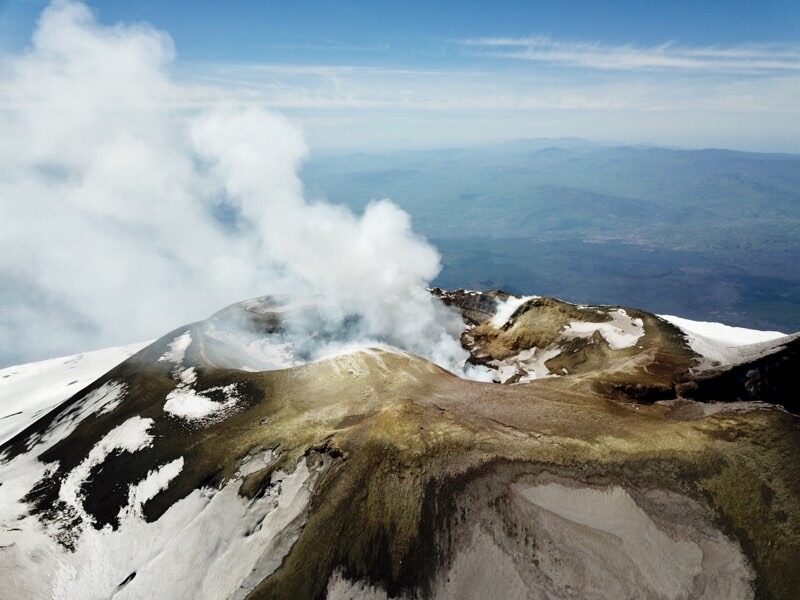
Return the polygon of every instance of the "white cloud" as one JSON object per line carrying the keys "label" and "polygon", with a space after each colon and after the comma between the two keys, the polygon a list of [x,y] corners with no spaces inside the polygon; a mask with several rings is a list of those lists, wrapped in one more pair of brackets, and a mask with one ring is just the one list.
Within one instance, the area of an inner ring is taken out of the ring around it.
{"label": "white cloud", "polygon": [[194,102],[200,104],[233,97],[260,103],[273,108],[293,110],[325,110],[329,109],[451,111],[455,110],[518,111],[551,109],[570,110],[631,110],[642,111],[725,110],[759,111],[797,109],[796,97],[800,89],[800,74],[793,73],[760,77],[709,76],[700,78],[693,74],[667,77],[655,73],[626,74],[606,73],[593,77],[576,77],[567,72],[527,71],[453,70],[425,71],[307,65],[197,65],[183,75],[182,81]]}
{"label": "white cloud", "polygon": [[641,70],[571,69],[536,63],[487,59],[469,68],[411,70],[319,65],[182,65],[181,85],[195,107],[232,97],[283,111],[302,124],[312,147],[363,149],[431,147],[494,142],[512,138],[576,136],[620,143],[645,143],[800,152],[800,73],[789,71],[752,74],[678,70],[665,71]]}
{"label": "white cloud", "polygon": [[794,72],[800,71],[800,44],[744,44],[732,46],[687,46],[669,42],[653,46],[614,45],[597,42],[582,42],[562,41],[541,35],[520,38],[498,37],[487,37],[467,39],[460,42],[463,46],[475,49],[486,56],[605,70],[661,70],[665,69],[716,72],[739,72],[752,73],[789,71]]}
{"label": "white cloud", "polygon": [[[2,362],[21,360],[153,337],[188,321],[204,317],[227,303],[266,293],[318,294],[330,301],[326,314],[334,325],[348,314],[361,318],[360,333],[427,355],[452,368],[463,352],[452,334],[453,319],[424,289],[440,269],[436,250],[414,235],[407,215],[386,200],[370,206],[361,218],[328,203],[307,203],[297,172],[308,151],[299,130],[283,117],[250,104],[202,102],[200,110],[189,110],[193,90],[176,84],[168,75],[174,52],[168,36],[143,25],[100,27],[84,4],[57,0],[42,14],[29,50],[5,60],[0,83],[7,104],[0,112],[0,304],[0,335],[4,340]],[[222,202],[236,222],[222,222],[213,215]]]}
{"label": "white cloud", "polygon": [[[195,111],[229,101],[279,110],[301,125],[312,146],[321,148],[378,149],[484,143],[525,136],[578,136],[623,143],[717,146],[766,151],[800,151],[800,72],[792,66],[800,63],[800,46],[750,45],[707,47],[668,44],[652,47],[561,41],[542,36],[526,38],[478,38],[448,45],[451,67],[427,68],[302,64],[208,64],[166,63],[176,76],[166,87],[149,89],[151,99],[162,107]],[[0,78],[0,109],[29,105],[30,91]],[[163,46],[164,61],[173,53],[169,39],[150,30],[152,46]],[[523,53],[530,60],[507,60],[514,54]]]}

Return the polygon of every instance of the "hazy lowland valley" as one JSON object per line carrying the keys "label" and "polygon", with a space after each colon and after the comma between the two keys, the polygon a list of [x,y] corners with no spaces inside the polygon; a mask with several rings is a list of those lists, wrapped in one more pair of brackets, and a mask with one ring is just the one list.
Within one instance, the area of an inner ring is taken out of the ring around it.
{"label": "hazy lowland valley", "polygon": [[311,196],[322,195],[360,210],[371,200],[388,196],[413,216],[415,230],[429,238],[442,253],[444,268],[435,283],[446,288],[504,289],[516,293],[539,293],[575,301],[635,306],[656,312],[758,328],[794,331],[800,328],[800,263],[792,258],[800,255],[800,158],[796,155],[637,147],[611,147],[573,139],[525,140],[484,147],[375,154],[316,155],[305,167],[303,177]]}

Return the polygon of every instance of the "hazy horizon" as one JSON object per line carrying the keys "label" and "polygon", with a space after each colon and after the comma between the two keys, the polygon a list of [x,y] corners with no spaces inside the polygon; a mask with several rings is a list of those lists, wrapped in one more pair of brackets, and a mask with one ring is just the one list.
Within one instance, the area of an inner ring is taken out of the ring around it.
{"label": "hazy horizon", "polygon": [[651,142],[626,143],[620,140],[587,138],[578,136],[534,137],[511,137],[488,141],[478,141],[460,144],[433,143],[429,145],[413,145],[391,148],[379,148],[368,146],[347,146],[311,148],[312,156],[363,154],[381,155],[422,151],[471,150],[529,142],[544,143],[553,148],[562,148],[566,145],[570,146],[576,143],[584,147],[612,148],[655,149],[694,152],[711,151],[725,151],[739,153],[773,155],[800,156],[800,148],[796,151],[786,151],[776,150],[768,151],[749,148],[741,148],[721,146],[685,145],[662,144]]}
{"label": "hazy horizon", "polygon": [[[291,6],[257,2],[238,3],[235,11],[223,5],[89,0],[98,25],[112,28],[123,22],[149,30],[166,40],[170,73],[181,94],[164,99],[165,104],[190,111],[221,102],[244,102],[279,111],[300,127],[312,151],[339,149],[375,151],[487,144],[524,137],[580,137],[612,143],[800,153],[800,4],[782,1],[754,5],[745,2],[703,3],[678,2],[654,6],[607,2],[579,5],[567,3],[519,3],[497,10],[480,3],[406,3],[402,6],[309,2]],[[9,1],[0,6],[0,56],[11,57],[30,48],[30,38],[46,1]],[[13,90],[0,88],[0,106],[15,102]]]}

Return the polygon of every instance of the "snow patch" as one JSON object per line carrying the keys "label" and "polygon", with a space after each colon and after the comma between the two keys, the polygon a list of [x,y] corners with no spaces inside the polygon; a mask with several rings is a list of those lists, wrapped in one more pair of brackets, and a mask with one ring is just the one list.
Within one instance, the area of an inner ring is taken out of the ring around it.
{"label": "snow patch", "polygon": [[138,451],[150,445],[153,439],[149,432],[154,420],[137,416],[127,420],[107,433],[91,450],[86,458],[68,474],[62,483],[59,492],[59,499],[71,507],[88,522],[92,522],[91,517],[83,510],[81,487],[88,479],[92,469],[96,466],[102,464],[111,453],[118,450],[130,453]]}
{"label": "snow patch", "polygon": [[111,380],[102,384],[102,385],[89,393],[78,403],[77,410],[78,415],[75,419],[78,423],[91,414],[104,414],[113,411],[116,407],[120,405],[127,387],[125,384]]}
{"label": "snow patch", "polygon": [[777,331],[763,331],[725,325],[721,323],[694,321],[670,315],[659,315],[659,317],[675,325],[685,332],[703,337],[705,339],[729,346],[740,346],[769,341],[788,335]]}
{"label": "snow patch", "polygon": [[546,377],[556,376],[557,374],[551,373],[545,364],[549,360],[561,354],[561,348],[555,347],[544,349],[534,347],[523,351],[502,361],[498,360],[492,361],[491,365],[496,368],[495,383],[523,383]]}
{"label": "snow patch", "polygon": [[152,342],[148,341],[57,358],[0,369],[0,445],[8,440],[58,405]]}
{"label": "snow patch", "polygon": [[29,450],[38,445],[43,444],[47,447],[65,438],[84,420],[94,414],[103,414],[111,411],[117,407],[122,401],[126,392],[127,386],[123,383],[110,380],[85,395],[61,411],[42,435],[34,434],[27,439],[26,445]]}
{"label": "snow patch", "polygon": [[[216,419],[227,415],[231,409],[235,407],[239,399],[236,383],[227,385],[209,388],[201,392],[196,391],[190,387],[184,385],[180,385],[168,394],[163,409],[171,415],[191,421]],[[224,396],[225,400],[221,402],[210,399],[208,393],[220,391]]]}
{"label": "snow patch", "polygon": [[510,296],[504,301],[498,301],[496,305],[496,311],[491,320],[492,325],[498,328],[506,324],[516,310],[526,302],[530,300],[538,298],[538,296],[526,296],[520,297]]}
{"label": "snow patch", "polygon": [[187,350],[191,344],[192,340],[191,333],[187,330],[186,332],[178,336],[168,345],[168,349],[159,359],[159,361],[167,361],[182,365]]}
{"label": "snow patch", "polygon": [[[292,473],[276,472],[265,495],[252,501],[238,495],[240,480],[232,480],[221,489],[198,489],[176,502],[156,521],[148,523],[133,509],[122,514],[118,529],[88,527],[76,541],[74,552],[67,551],[44,533],[39,522],[33,517],[8,519],[7,505],[0,505],[1,522],[4,526],[0,532],[0,579],[4,589],[12,589],[21,597],[65,599],[84,598],[147,599],[243,598],[262,580],[277,568],[297,538],[314,484],[322,468],[312,470],[302,458]],[[181,458],[149,474],[133,494],[138,501],[146,498],[178,472]]]}
{"label": "snow patch", "polygon": [[194,367],[190,367],[182,370],[178,374],[178,378],[181,383],[185,385],[191,385],[196,382],[197,378],[197,374]]}
{"label": "snow patch", "polygon": [[611,321],[597,323],[591,322],[577,321],[569,323],[561,335],[566,338],[584,338],[591,337],[596,331],[600,333],[612,349],[616,350],[631,347],[644,335],[643,319],[630,317],[624,309],[615,309],[606,313],[611,317]]}
{"label": "snow patch", "polygon": [[663,319],[678,327],[684,334],[692,350],[706,360],[699,368],[707,368],[715,365],[722,366],[729,366],[748,360],[752,360],[770,352],[774,348],[774,344],[768,344],[787,336],[783,332],[771,331],[762,331],[730,326],[719,323],[694,321],[670,315],[658,315]]}
{"label": "snow patch", "polygon": [[537,379],[559,375],[550,372],[545,363],[551,359],[561,354],[561,348],[557,347],[542,349],[534,348],[519,353],[516,358],[525,371],[518,383],[523,383]]}
{"label": "snow patch", "polygon": [[120,512],[120,519],[126,513],[136,514],[141,517],[141,508],[146,502],[154,497],[161,491],[167,488],[170,482],[179,475],[184,466],[184,457],[180,457],[156,469],[149,471],[146,477],[136,484],[130,484],[128,492],[128,506]]}

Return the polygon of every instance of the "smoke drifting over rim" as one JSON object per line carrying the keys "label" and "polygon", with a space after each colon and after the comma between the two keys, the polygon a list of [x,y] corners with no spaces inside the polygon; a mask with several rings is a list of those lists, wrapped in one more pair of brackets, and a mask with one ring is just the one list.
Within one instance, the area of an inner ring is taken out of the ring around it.
{"label": "smoke drifting over rim", "polygon": [[297,170],[308,152],[300,132],[282,116],[254,106],[226,105],[187,111],[187,93],[168,76],[174,50],[168,36],[145,25],[100,26],[84,4],[57,0],[43,12],[26,53],[4,58],[0,79],[0,257],[0,334],[6,342],[0,353],[0,364],[8,364],[157,336],[185,322],[201,319],[230,302],[265,294],[320,299],[321,323],[293,323],[294,328],[317,327],[346,330],[350,342],[360,339],[381,341],[430,358],[449,369],[459,369],[466,356],[457,339],[461,321],[425,290],[440,268],[438,251],[414,233],[408,215],[386,199],[373,203],[359,216],[342,207],[305,198]]}

